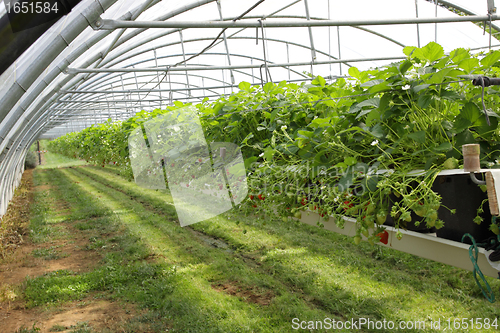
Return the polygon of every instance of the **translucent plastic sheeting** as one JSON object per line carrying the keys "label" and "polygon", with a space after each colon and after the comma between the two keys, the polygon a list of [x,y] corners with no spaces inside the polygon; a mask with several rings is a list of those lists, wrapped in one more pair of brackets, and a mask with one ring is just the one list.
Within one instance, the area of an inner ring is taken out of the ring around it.
{"label": "translucent plastic sheeting", "polygon": [[246,174],[242,155],[238,146],[234,144],[217,142],[207,144],[195,107],[186,107],[172,111],[148,121],[142,126],[135,129],[129,138],[129,147],[131,164],[136,182],[139,186],[151,189],[166,189],[166,182],[171,193],[181,226],[185,226],[211,218],[229,210],[235,205],[243,201],[247,194]]}
{"label": "translucent plastic sheeting", "polygon": [[[308,80],[309,74],[333,77],[346,74],[350,66],[355,66],[362,70],[385,65],[388,61],[370,61],[351,62],[347,59],[397,56],[404,57],[403,46],[422,46],[431,41],[436,41],[444,46],[446,53],[457,47],[476,49],[489,47],[489,38],[475,23],[416,24],[344,27],[319,27],[244,29],[230,28],[225,31],[227,44],[220,38],[209,51],[187,62],[188,66],[258,66],[266,64],[286,64],[281,67],[269,68],[270,77],[266,77],[264,69],[256,67],[227,70],[172,72],[164,77],[164,73],[137,73],[77,75],[82,81],[75,80],[63,89],[112,90],[142,89],[163,91],[141,92],[125,95],[98,95],[59,94],[59,98],[94,102],[89,103],[55,104],[47,110],[48,115],[66,113],[60,109],[65,107],[70,115],[79,116],[74,110],[95,110],[99,114],[109,107],[114,108],[113,119],[121,119],[119,108],[123,109],[125,115],[145,109],[163,108],[175,100],[199,102],[206,96],[212,98],[232,92],[241,80],[256,84],[270,80]],[[109,48],[120,30],[112,32],[79,57],[73,58],[70,67],[95,67],[97,63],[88,63],[89,59],[100,60],[99,67],[123,68],[170,67],[200,52],[220,33],[220,29],[201,29],[192,28],[183,30],[169,29],[127,29],[110,53],[102,60],[98,56]],[[311,20],[358,20],[448,17],[456,15],[440,5],[424,0],[362,0],[348,1],[316,0],[307,2]],[[163,0],[143,12],[136,20],[143,21],[166,19],[173,22],[182,21],[230,20],[239,16],[246,10],[256,4],[258,0],[220,1],[220,12],[217,2],[169,0]],[[31,63],[46,42],[71,23],[93,0],[83,0],[69,15],[63,18],[26,52],[0,79],[0,101],[17,79],[29,71]],[[306,20],[306,2],[291,0],[267,0],[246,14],[241,20]],[[88,27],[52,62],[45,73],[59,65],[78,47],[103,32]],[[101,16],[105,19],[116,19],[142,4],[134,0],[119,0]],[[446,2],[456,4],[478,15],[487,14],[487,1],[450,0]],[[35,101],[43,100],[45,95],[53,92],[67,75],[61,73]],[[312,61],[329,61],[341,58],[347,61],[341,64],[316,65]],[[285,66],[290,62],[311,62],[311,65]],[[39,111],[32,102],[27,109],[27,113]],[[111,104],[98,104],[94,101],[108,101]],[[58,134],[64,125],[54,129]],[[25,96],[33,91],[29,86]],[[50,125],[41,121],[40,126]]]}

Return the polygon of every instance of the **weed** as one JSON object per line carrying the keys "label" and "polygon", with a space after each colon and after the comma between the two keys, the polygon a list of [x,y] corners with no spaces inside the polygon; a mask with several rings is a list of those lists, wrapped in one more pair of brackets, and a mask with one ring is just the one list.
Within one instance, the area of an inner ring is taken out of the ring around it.
{"label": "weed", "polygon": [[16,333],[34,333],[39,332],[42,330],[34,325],[36,325],[36,321],[31,328],[25,328],[23,325],[21,328],[16,331]]}
{"label": "weed", "polygon": [[95,332],[89,325],[87,322],[80,322],[76,324],[78,325],[74,325],[69,328],[71,329],[70,333],[91,333]]}
{"label": "weed", "polygon": [[44,248],[36,249],[32,251],[32,255],[35,257],[42,258],[46,260],[54,260],[62,258],[67,256],[69,255],[65,253],[61,253],[61,252],[56,250],[56,247],[52,246],[48,248]]}
{"label": "weed", "polygon": [[68,328],[64,326],[57,324],[53,326],[49,329],[49,332],[57,332],[66,331]]}

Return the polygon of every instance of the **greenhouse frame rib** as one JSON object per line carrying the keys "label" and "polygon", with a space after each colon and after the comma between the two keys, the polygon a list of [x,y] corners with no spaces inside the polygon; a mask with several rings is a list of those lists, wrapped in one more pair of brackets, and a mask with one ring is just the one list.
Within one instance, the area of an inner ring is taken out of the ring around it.
{"label": "greenhouse frame rib", "polygon": [[[182,67],[177,67],[169,68],[171,67],[157,68],[101,68],[97,69],[75,68],[67,68],[66,73],[70,75],[85,73],[122,73],[145,72],[173,72],[177,71],[181,72],[186,71],[224,70],[243,69],[247,69],[252,68],[257,69],[261,67],[261,65],[229,65],[227,66],[204,66]],[[286,67],[310,65],[335,64],[340,63],[350,63],[372,61],[399,60],[407,59],[404,57],[380,57],[376,58],[368,58],[342,59],[326,61],[293,62],[276,64],[268,63],[268,67]]]}
{"label": "greenhouse frame rib", "polygon": [[[500,19],[499,15],[483,16],[475,16],[467,16],[432,18],[418,18],[383,20],[363,20],[341,21],[332,20],[310,21],[275,21],[273,22],[263,21],[262,25],[266,28],[303,27],[319,27],[346,26],[350,27],[357,26],[388,25],[413,24],[438,23],[469,22],[476,22],[495,21]],[[210,28],[257,28],[261,26],[261,22],[243,22],[239,21],[235,22],[229,22],[211,21],[203,22],[191,21],[159,22],[153,21],[149,22],[133,21],[109,20],[104,19],[96,21],[96,28],[104,30],[113,30],[121,28],[175,28],[179,29],[192,28],[201,28],[205,29]]]}
{"label": "greenhouse frame rib", "polygon": [[[19,72],[17,77],[0,97],[0,122],[0,190],[2,194],[0,205],[0,216],[4,213],[15,188],[19,183],[23,168],[23,161],[29,147],[37,138],[49,128],[54,128],[68,119],[78,119],[78,113],[84,104],[76,102],[72,107],[60,110],[61,105],[72,103],[64,98],[72,90],[100,90],[113,84],[117,76],[102,74],[110,66],[119,71],[119,66],[126,67],[126,59],[131,58],[135,48],[149,43],[166,35],[183,30],[181,21],[168,21],[172,17],[215,2],[217,0],[198,0],[183,5],[156,17],[154,21],[146,22],[126,21],[139,18],[145,9],[155,7],[162,0],[142,1],[125,13],[121,13],[112,20],[101,19],[101,15],[114,5],[126,1],[108,0],[82,0],[82,12],[70,13],[67,18],[68,25],[49,39],[47,45],[39,45],[37,57],[33,59],[28,69]],[[212,27],[260,27],[269,28],[283,24],[292,24],[298,27],[308,27],[308,32],[313,27],[347,26],[362,30],[385,39],[402,47],[403,43],[383,34],[355,25],[365,25],[486,21],[499,19],[496,15],[490,16],[471,16],[447,18],[431,18],[376,21],[372,20],[340,21],[318,19],[309,15],[283,20],[274,20],[274,15],[300,1],[291,1],[270,14],[262,17],[270,20],[248,22],[249,17],[233,23],[219,11],[220,21],[209,21],[194,23]],[[73,41],[89,26],[96,28],[100,22],[105,25],[111,22],[124,25],[121,29],[129,28],[129,25],[175,26],[175,30],[138,40],[133,39],[148,29],[142,28],[129,32],[122,31],[110,40],[106,40],[118,27],[108,30],[96,31],[81,45],[71,45]],[[305,65],[310,66],[338,63],[354,63],[354,59],[338,59],[332,54],[325,54],[332,61],[302,61],[273,63],[268,59],[254,60],[262,62],[269,68],[282,67],[289,70],[293,66]],[[217,96],[217,90],[227,88],[231,90],[235,85],[229,78],[223,78],[219,83],[200,87],[191,84],[177,90],[187,92],[186,97],[196,88],[210,96]],[[219,71],[260,69],[262,64],[249,65],[216,66]],[[83,59],[85,61],[77,67],[70,67],[90,50],[94,52],[94,46],[105,40],[106,47],[103,52],[95,52]],[[69,68],[94,69],[102,72],[67,75],[62,73]],[[184,72],[191,77],[195,73],[188,73],[191,67],[193,72],[201,69],[186,65],[186,67],[170,68],[169,72]],[[137,98],[142,104],[132,106],[127,103],[123,109],[127,115],[133,107],[146,106],[147,101],[141,99],[140,91]],[[398,60],[402,57],[357,58],[361,61],[381,60],[386,59]],[[308,39],[309,45],[304,44],[300,47],[322,54]],[[116,110],[114,101],[106,101],[108,110]],[[60,60],[58,55],[66,49],[71,50]],[[292,41],[283,39],[279,42],[292,46]],[[244,73],[258,80],[258,75]],[[154,92],[160,93],[166,89],[153,89]],[[184,46],[190,39],[186,39],[180,42]],[[227,36],[228,41],[242,29],[232,35]],[[159,96],[159,100],[168,101],[166,97]],[[237,36],[233,39],[241,38],[252,39],[248,37]],[[71,93],[72,98],[76,98],[79,94]],[[95,93],[90,99],[99,98]],[[226,48],[227,56],[233,58]],[[128,77],[127,86],[132,81]],[[155,73],[146,77],[158,76]],[[108,95],[117,93],[110,91]],[[171,92],[177,89],[167,89]],[[141,52],[148,52],[149,48]]]}

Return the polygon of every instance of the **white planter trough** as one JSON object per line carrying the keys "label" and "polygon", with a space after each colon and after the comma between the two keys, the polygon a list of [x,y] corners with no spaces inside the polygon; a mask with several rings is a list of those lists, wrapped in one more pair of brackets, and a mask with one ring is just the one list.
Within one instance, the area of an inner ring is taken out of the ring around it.
{"label": "white planter trough", "polygon": [[[387,246],[381,242],[379,245],[435,261],[471,271],[473,270],[473,265],[469,256],[469,244],[464,244],[459,241],[447,239],[439,237],[435,234],[427,234],[399,229],[403,236],[399,241],[396,236],[397,229],[390,226],[384,226],[389,235]],[[314,226],[318,226],[318,220],[324,225],[324,229],[348,236],[356,236],[356,224],[355,219],[344,216],[344,228],[342,229],[337,226],[334,217],[330,216],[329,220],[325,221],[319,214],[311,211],[305,211],[299,220],[304,223]],[[491,215],[498,215],[498,200],[497,195],[500,191],[495,189],[500,186],[500,170],[481,169],[480,172],[484,174],[488,182],[488,193]],[[478,258],[477,263],[483,274],[495,278],[499,278],[500,262],[495,262],[491,263],[487,258],[488,252],[484,248],[478,247]],[[439,173],[439,176],[452,177],[456,175],[460,175],[462,180],[464,175],[469,175],[461,169],[454,170],[446,170]],[[452,225],[461,217],[456,214],[449,220],[445,220],[445,225]],[[468,196],[467,189],[461,192],[455,195]],[[491,221],[482,221],[488,225]],[[472,218],[469,223],[473,224]]]}

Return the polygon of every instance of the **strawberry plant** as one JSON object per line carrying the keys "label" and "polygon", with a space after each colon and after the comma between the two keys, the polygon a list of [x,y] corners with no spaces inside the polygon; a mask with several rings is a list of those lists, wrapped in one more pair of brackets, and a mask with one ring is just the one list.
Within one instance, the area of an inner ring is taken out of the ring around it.
{"label": "strawberry plant", "polygon": [[[421,48],[405,47],[406,59],[380,68],[363,71],[351,66],[348,78],[340,78],[329,84],[321,77],[315,77],[310,84],[268,83],[259,88],[241,81],[239,91],[210,102],[206,99],[196,106],[208,142],[231,142],[239,145],[244,155],[250,193],[246,205],[253,212],[258,205],[259,210],[268,214],[278,213],[285,217],[297,217],[305,209],[315,210],[326,219],[333,214],[341,227],[343,214],[355,218],[358,226],[357,238],[364,234],[372,242],[384,240],[383,225],[390,216],[398,229],[412,223],[439,228],[445,223],[438,217],[441,196],[431,188],[440,170],[458,168],[462,163],[461,145],[478,142],[481,146],[481,164],[485,167],[496,168],[500,159],[498,116],[492,109],[500,103],[499,88],[493,87],[485,88],[484,101],[491,124],[486,122],[481,97],[481,87],[473,86],[463,75],[498,76],[500,71],[500,51],[474,54],[464,49],[457,49],[446,55],[440,45],[432,42]],[[125,174],[132,175],[128,157],[128,135],[144,122],[187,104],[176,102],[164,110],[143,111],[126,121],[96,125],[77,133],[71,133],[52,142],[51,149],[101,165],[111,162]]]}

